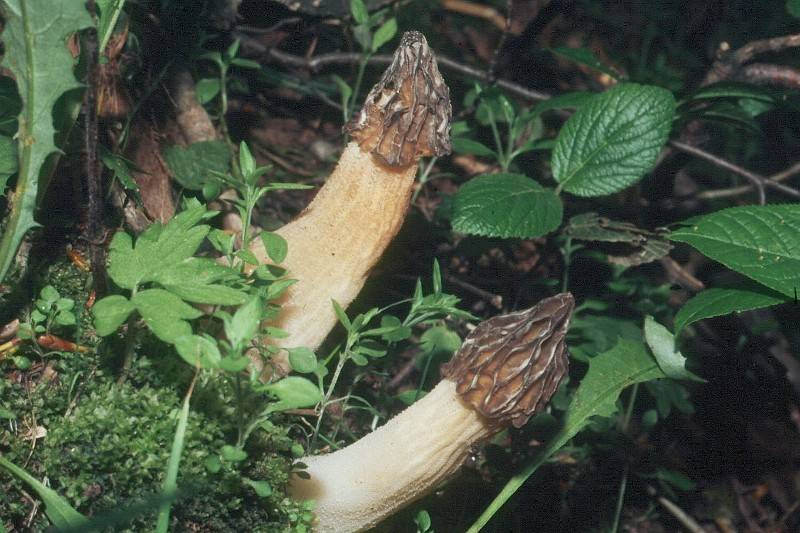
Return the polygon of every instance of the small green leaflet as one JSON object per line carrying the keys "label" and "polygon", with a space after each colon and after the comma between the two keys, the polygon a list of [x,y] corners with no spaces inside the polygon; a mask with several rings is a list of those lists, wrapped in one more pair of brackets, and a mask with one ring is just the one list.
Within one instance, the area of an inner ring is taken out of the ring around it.
{"label": "small green leaflet", "polygon": [[622,390],[633,384],[667,377],[654,358],[649,354],[642,343],[621,339],[614,348],[589,360],[589,368],[573,397],[572,401],[564,416],[561,429],[537,456],[520,471],[509,480],[506,485],[478,519],[469,529],[467,533],[478,533],[504,504],[545,461],[585,427],[594,416],[609,417],[617,411],[617,400]]}
{"label": "small green leaflet", "polygon": [[268,385],[264,386],[263,390],[272,394],[277,397],[277,401],[271,404],[267,408],[267,412],[276,412],[291,409],[301,408],[313,406],[322,400],[322,395],[319,388],[310,381],[304,378],[296,376],[290,376]]}
{"label": "small green leaflet", "polygon": [[552,190],[543,187],[533,180],[525,176],[517,174],[488,174],[474,178],[460,188],[454,200],[452,224],[454,230],[462,233],[485,236],[509,238],[531,238],[544,235],[557,228],[561,223],[563,213],[561,201]]}
{"label": "small green leaflet", "polygon": [[689,244],[708,257],[772,289],[793,299],[800,290],[800,204],[786,204],[782,205],[746,206],[729,208],[686,221],[687,225],[672,232],[668,237],[672,240]]}
{"label": "small green leaflet", "polygon": [[615,79],[620,79],[619,73],[608,67],[598,59],[594,52],[587,48],[556,47],[548,49],[553,54],[574,62],[588,67],[608,75]]}
{"label": "small green leaflet", "polygon": [[723,288],[710,288],[699,293],[683,305],[675,317],[675,336],[679,336],[685,327],[700,320],[729,314],[735,312],[739,312],[757,309],[785,303],[792,300],[783,295],[759,284],[751,282],[744,282],[735,287]]}
{"label": "small green leaflet", "polygon": [[619,191],[640,180],[654,165],[662,148],[667,141],[675,111],[675,100],[670,92],[658,87],[626,83],[622,83],[601,94],[594,96],[566,121],[557,138],[552,157],[552,166],[554,177],[563,190],[579,196],[590,197],[608,195]]}

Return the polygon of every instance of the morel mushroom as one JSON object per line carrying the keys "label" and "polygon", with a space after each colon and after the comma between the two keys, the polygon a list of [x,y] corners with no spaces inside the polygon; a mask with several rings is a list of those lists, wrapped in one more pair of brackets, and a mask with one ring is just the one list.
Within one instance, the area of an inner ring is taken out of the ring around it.
{"label": "morel mushroom", "polygon": [[[346,147],[335,169],[310,205],[293,221],[277,231],[289,242],[288,254],[283,264],[297,283],[288,290],[283,300],[280,318],[273,325],[288,331],[289,337],[276,342],[282,346],[303,346],[316,349],[337,322],[331,300],[346,307],[360,291],[369,273],[401,226],[407,211],[419,160],[423,156],[440,156],[450,152],[449,128],[452,115],[448,89],[440,74],[433,55],[422,33],[413,31],[405,33],[389,67],[367,97],[364,107],[344,129],[354,138]],[[261,262],[268,261],[263,244],[257,241],[251,249]],[[273,359],[278,373],[285,373],[289,370],[286,358],[279,355]]]}
{"label": "morel mushroom", "polygon": [[456,472],[469,455],[470,447],[487,439],[509,425],[520,427],[532,416],[542,411],[566,374],[568,367],[565,338],[574,304],[572,295],[565,293],[544,300],[530,309],[490,319],[480,324],[467,338],[453,359],[442,368],[443,379],[431,392],[378,429],[349,446],[331,454],[302,458],[310,478],[293,480],[289,489],[294,498],[316,500],[316,532],[352,532],[367,529],[440,485]]}

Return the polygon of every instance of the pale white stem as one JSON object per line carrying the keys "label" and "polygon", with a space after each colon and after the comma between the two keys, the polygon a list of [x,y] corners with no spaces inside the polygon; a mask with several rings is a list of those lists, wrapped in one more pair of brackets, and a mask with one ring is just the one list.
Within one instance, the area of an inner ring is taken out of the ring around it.
{"label": "pale white stem", "polygon": [[456,391],[456,383],[446,378],[424,397],[375,431],[336,453],[300,459],[308,466],[309,480],[294,478],[290,489],[293,498],[316,500],[315,512],[318,522],[315,530],[321,532],[354,532],[370,528],[399,509],[422,496],[454,475],[469,455],[471,446],[487,439],[497,431],[498,427],[461,400]]}

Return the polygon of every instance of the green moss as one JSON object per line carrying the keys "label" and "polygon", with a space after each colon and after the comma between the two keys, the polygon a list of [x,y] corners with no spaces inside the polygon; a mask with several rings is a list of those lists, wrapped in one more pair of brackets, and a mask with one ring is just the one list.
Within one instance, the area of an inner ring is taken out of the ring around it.
{"label": "green moss", "polygon": [[[162,378],[166,367],[145,357],[139,358],[128,382],[120,386],[92,354],[66,354],[52,361],[47,374],[57,377],[42,380],[42,374],[9,372],[0,391],[0,404],[17,415],[15,422],[0,427],[0,453],[51,486],[81,512],[90,515],[123,508],[160,490],[169,454],[181,399],[177,393],[184,374],[175,367],[171,386]],[[216,456],[223,445],[231,442],[234,432],[229,408],[211,380],[207,386],[198,388],[189,419],[178,482],[185,490],[172,511],[172,531],[303,531],[312,517],[305,506],[284,497],[291,466],[289,449],[293,443],[284,427],[268,424],[253,441],[248,455],[254,459],[235,464],[224,463],[212,473],[206,466],[207,460]],[[0,472],[0,516],[11,530],[42,529],[48,525],[40,511],[31,525],[26,525],[33,503],[22,496],[27,488],[4,472]],[[262,499],[241,478],[266,481],[273,489],[272,495]],[[155,509],[129,525],[131,531],[150,530],[155,522]],[[34,443],[23,438],[30,427],[46,428],[47,434]]]}

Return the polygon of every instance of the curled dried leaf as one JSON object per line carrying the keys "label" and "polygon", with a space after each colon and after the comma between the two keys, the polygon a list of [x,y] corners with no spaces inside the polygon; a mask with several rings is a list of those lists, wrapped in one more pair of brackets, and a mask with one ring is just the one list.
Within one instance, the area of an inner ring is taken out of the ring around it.
{"label": "curled dried leaf", "polygon": [[492,318],[479,324],[467,338],[452,360],[442,367],[442,376],[455,382],[462,399],[492,421],[504,425],[523,426],[531,416],[541,411],[555,392],[568,369],[568,358],[565,345],[565,338],[574,304],[572,294],[564,293],[544,300],[530,309]]}
{"label": "curled dried leaf", "polygon": [[383,164],[395,167],[406,167],[416,163],[421,157],[446,155],[451,152],[450,129],[452,114],[449,90],[440,73],[433,53],[428,46],[426,39],[420,32],[412,31],[405,33],[390,65],[368,95],[363,108],[345,127],[345,131],[357,141],[362,150],[370,152]]}

